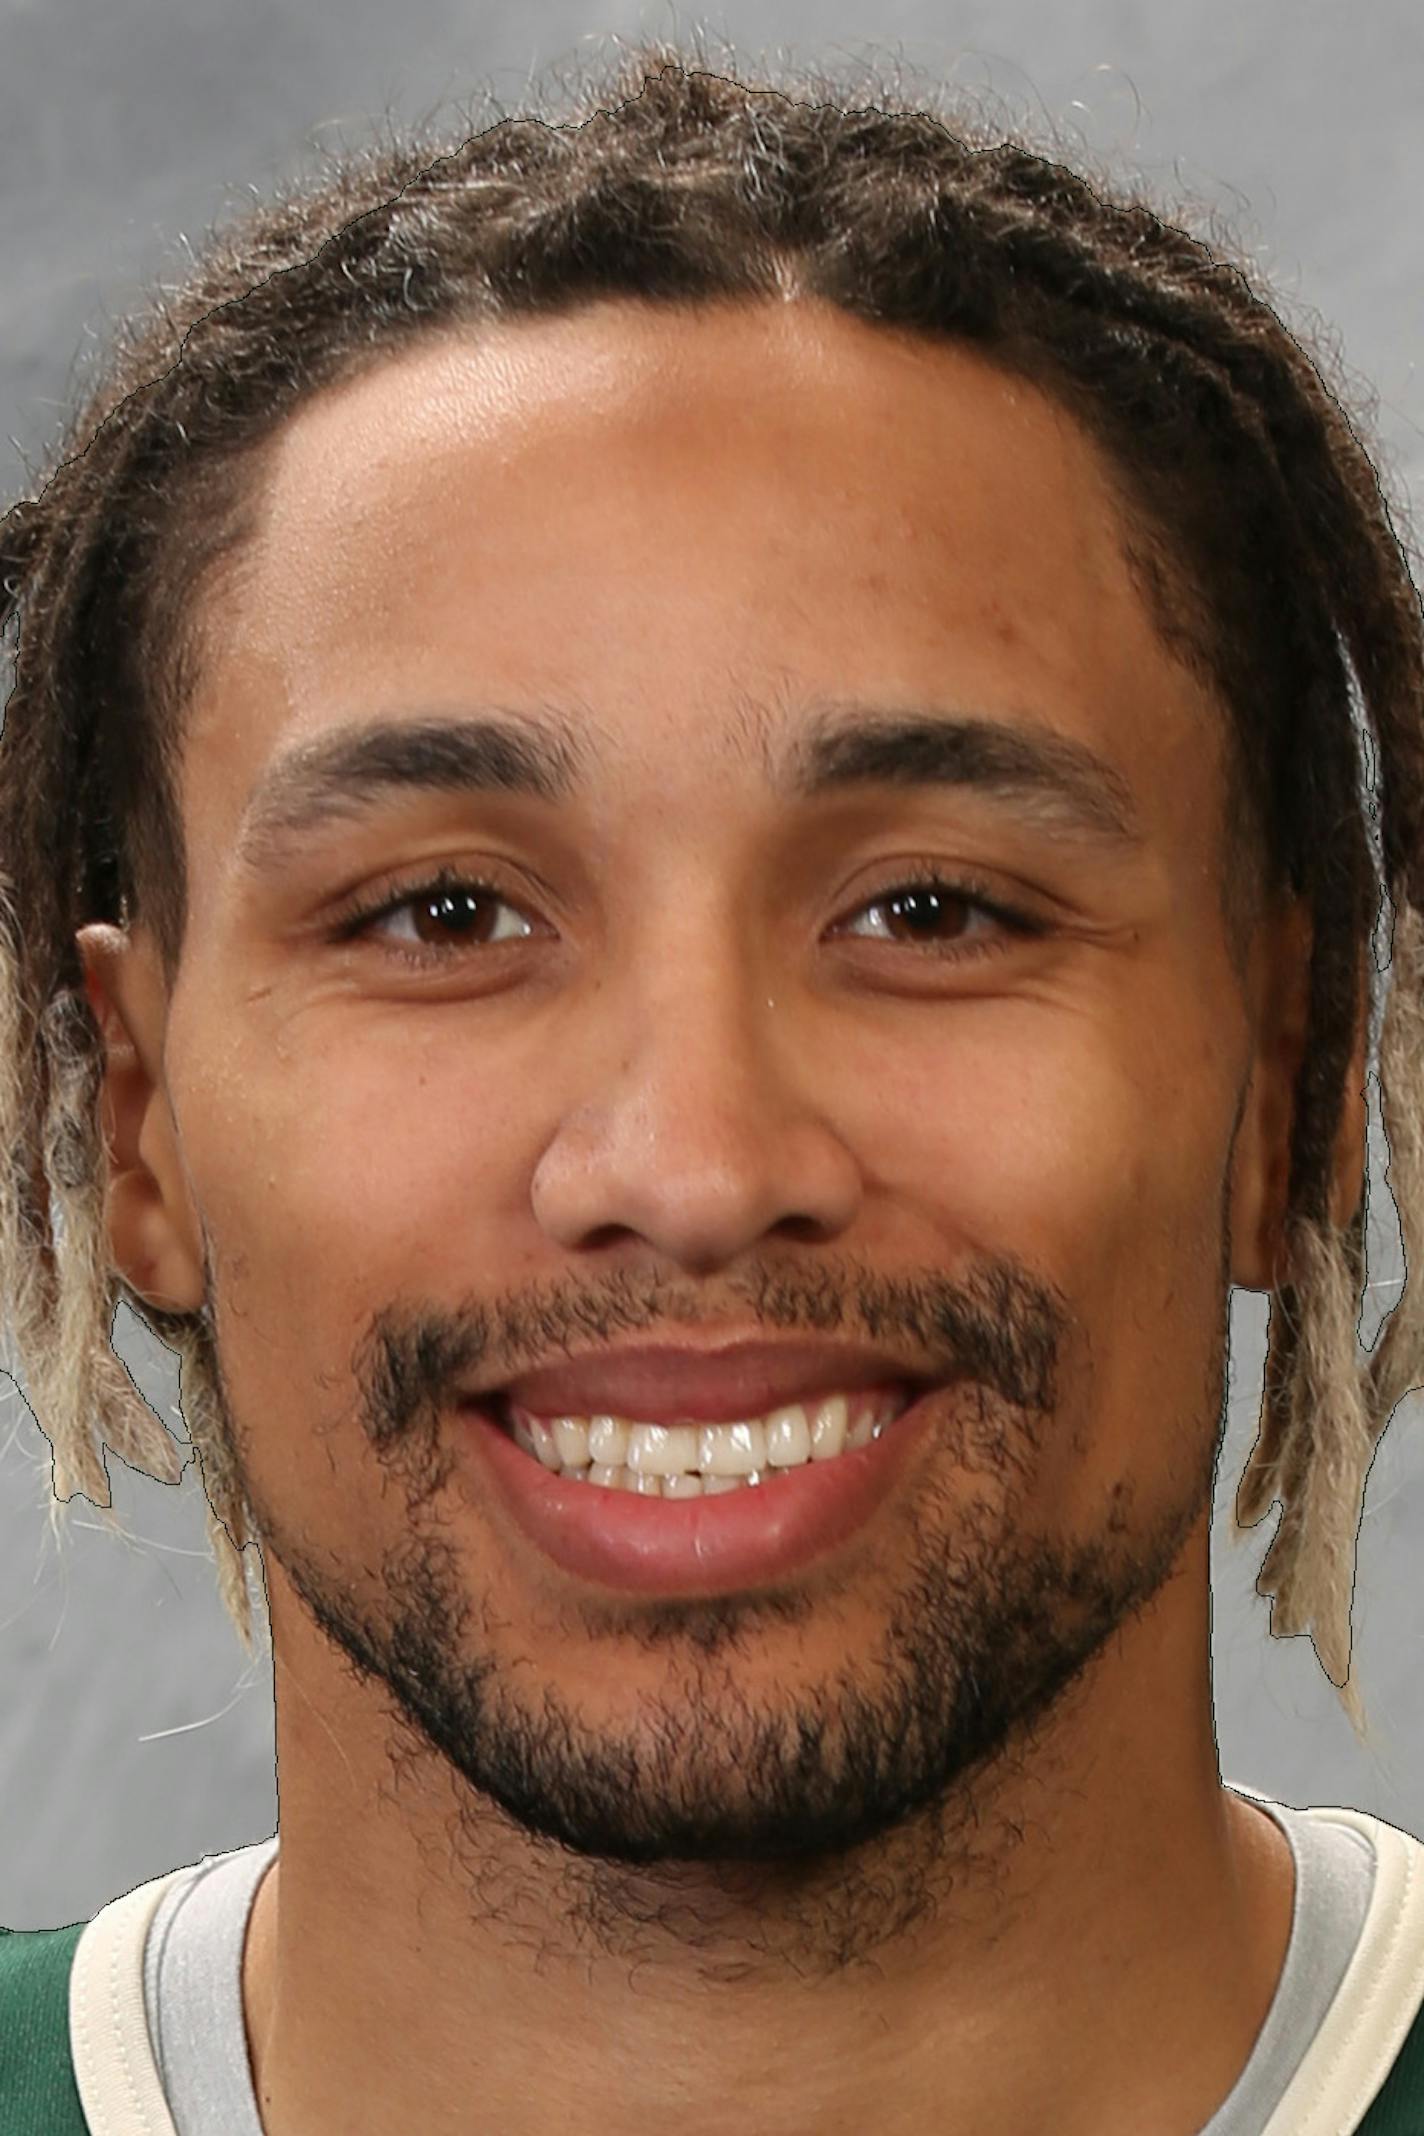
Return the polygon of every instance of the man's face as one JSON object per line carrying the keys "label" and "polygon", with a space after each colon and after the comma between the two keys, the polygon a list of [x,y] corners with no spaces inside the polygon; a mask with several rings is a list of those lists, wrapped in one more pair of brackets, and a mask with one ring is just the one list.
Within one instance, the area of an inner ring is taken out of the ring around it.
{"label": "man's face", "polygon": [[[966,352],[898,339],[810,306],[673,316],[608,304],[567,319],[450,337],[305,407],[276,442],[258,538],[206,611],[209,652],[184,763],[192,916],[143,1138],[171,1200],[115,1234],[133,1282],[210,1302],[240,1465],[262,1532],[278,1660],[343,1704],[340,1756],[312,1730],[311,1756],[382,1758],[398,1721],[436,1798],[625,1862],[834,1855],[933,1806],[965,1806],[971,1781],[1077,1711],[1097,1742],[1208,1753],[1206,1541],[1222,1399],[1233,1168],[1258,1163],[1254,1134],[1233,1138],[1254,1044],[1219,916],[1220,715],[1160,643],[1130,581],[1100,465],[1082,433],[1047,400]],[[861,1339],[951,1380],[919,1457],[866,1527],[794,1580],[694,1597],[625,1596],[577,1583],[510,1530],[454,1397],[606,1341],[668,1341],[700,1329]],[[573,718],[587,753],[576,799],[398,791],[245,873],[238,840],[247,801],[276,757],[347,722],[465,717],[491,707]],[[956,786],[866,786],[792,802],[769,777],[826,699],[970,714],[1071,738],[1115,768],[1141,823],[1140,843],[1053,836],[1013,804]],[[505,899],[437,926],[418,902],[353,942],[333,939],[345,902],[414,888],[444,866],[477,882],[494,867]],[[896,924],[881,901],[925,862],[1034,918],[1036,938],[955,905]],[[423,973],[396,953],[443,944]]]}

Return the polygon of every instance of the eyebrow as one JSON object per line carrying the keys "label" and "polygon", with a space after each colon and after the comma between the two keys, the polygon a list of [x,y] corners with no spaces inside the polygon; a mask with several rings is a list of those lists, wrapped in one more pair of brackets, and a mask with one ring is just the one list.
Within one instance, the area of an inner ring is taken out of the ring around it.
{"label": "eyebrow", "polygon": [[[791,805],[865,786],[968,789],[1015,814],[1026,827],[1050,839],[1120,850],[1140,847],[1145,839],[1129,785],[1118,770],[1084,744],[1053,729],[919,705],[895,706],[820,700],[765,766],[774,794]],[[262,874],[331,823],[360,821],[405,793],[513,794],[564,807],[579,799],[589,771],[589,722],[549,708],[539,714],[492,706],[463,716],[373,721],[335,727],[282,753],[264,771],[245,808],[238,835],[237,862],[243,873]]]}

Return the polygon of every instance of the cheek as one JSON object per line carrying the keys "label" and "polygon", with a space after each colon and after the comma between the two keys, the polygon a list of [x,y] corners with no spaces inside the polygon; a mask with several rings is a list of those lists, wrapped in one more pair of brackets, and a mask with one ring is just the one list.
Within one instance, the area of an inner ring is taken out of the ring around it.
{"label": "cheek", "polygon": [[359,1434],[348,1422],[359,1363],[367,1356],[373,1316],[398,1302],[452,1304],[508,1277],[509,1150],[518,1124],[501,1116],[466,1044],[458,1073],[433,1073],[408,1032],[354,1026],[346,1031],[287,1028],[279,1045],[247,1047],[209,1077],[203,1099],[190,1087],[185,1147],[194,1189],[213,1246],[224,1373],[238,1420],[328,1421],[336,1434],[331,1440],[282,1428],[253,1439],[254,1460],[317,1473],[331,1485],[331,1456],[339,1436],[346,1483],[359,1492]]}
{"label": "cheek", "polygon": [[907,1209],[921,1218],[914,1240],[896,1244],[952,1272],[967,1257],[1015,1256],[1036,1279],[1056,1288],[1073,1319],[1060,1354],[1059,1415],[1041,1442],[1043,1500],[1096,1522],[1110,1481],[1139,1471],[1143,1490],[1160,1489],[1161,1447],[1143,1433],[1143,1417],[1176,1415],[1184,1462],[1196,1444],[1208,1352],[1220,1352],[1219,1287],[1226,1094],[1201,1074],[1182,1076],[1185,1041],[1162,1024],[1153,1037],[1052,1003],[975,1003],[972,1018],[961,1003],[953,1043],[885,1054],[874,1102],[856,1114],[862,1149],[875,1147],[879,1190],[892,1208],[887,1236]]}
{"label": "cheek", "polygon": [[1163,1133],[1164,1092],[1143,1047],[1062,1002],[982,1001],[945,1005],[938,1031],[930,1008],[913,1041],[864,1047],[844,1059],[836,1087],[842,1131],[886,1190],[899,1200],[935,1210],[948,1233],[971,1235],[976,1247],[1021,1250],[1057,1276],[1133,1257],[1157,1218],[1178,1215],[1195,1173],[1190,1123],[1180,1118],[1171,1136]]}
{"label": "cheek", "polygon": [[[356,1319],[399,1297],[451,1299],[500,1258],[488,1232],[495,1210],[508,1211],[509,1144],[517,1124],[502,1117],[494,1078],[481,1075],[470,1047],[461,1047],[461,1072],[442,1076],[424,1071],[409,1037],[385,1044],[368,1030],[333,1044],[350,1052],[346,1064],[309,1062],[298,1074],[270,1087],[265,1136],[267,1191],[244,1190],[245,1228],[260,1241],[266,1264],[262,1285],[279,1300],[314,1293],[336,1313]],[[293,1086],[303,1088],[301,1103],[291,1100]]]}

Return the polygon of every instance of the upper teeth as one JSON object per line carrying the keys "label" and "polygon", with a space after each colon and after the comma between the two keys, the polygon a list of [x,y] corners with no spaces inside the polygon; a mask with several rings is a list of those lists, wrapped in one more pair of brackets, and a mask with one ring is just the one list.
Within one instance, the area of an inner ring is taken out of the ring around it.
{"label": "upper teeth", "polygon": [[549,1469],[625,1466],[648,1476],[709,1475],[735,1477],[827,1459],[865,1445],[909,1406],[909,1395],[837,1393],[808,1404],[791,1403],[756,1419],[720,1424],[657,1425],[609,1415],[542,1419],[511,1402],[510,1415],[515,1437]]}

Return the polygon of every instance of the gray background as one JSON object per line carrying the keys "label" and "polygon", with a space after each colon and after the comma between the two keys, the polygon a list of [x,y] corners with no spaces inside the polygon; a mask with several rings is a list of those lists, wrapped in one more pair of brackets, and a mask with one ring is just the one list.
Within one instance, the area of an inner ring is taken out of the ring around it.
{"label": "gray background", "polygon": [[[182,243],[241,203],[244,189],[311,166],[317,143],[358,142],[383,111],[408,121],[488,87],[516,113],[530,78],[564,57],[611,55],[608,33],[689,36],[700,20],[743,59],[893,57],[999,101],[1007,117],[1054,118],[1095,156],[1124,158],[1160,189],[1215,210],[1248,242],[1296,325],[1318,310],[1337,334],[1351,374],[1377,391],[1384,463],[1397,494],[1416,498],[1424,478],[1419,185],[1424,176],[1424,19],[1410,0],[1370,0],[1352,8],[1303,0],[1185,0],[1148,9],[1117,1],[819,8],[782,1],[705,17],[665,8],[462,8],[443,0],[262,0],[0,0],[0,499],[13,499],[106,329],[152,277],[181,272]],[[270,1659],[247,1666],[215,1596],[193,1464],[177,1488],[144,1479],[110,1454],[114,1504],[130,1540],[109,1536],[86,1500],[73,1500],[73,1532],[57,1545],[47,1526],[51,1451],[18,1391],[0,1383],[0,1923],[24,1929],[79,1921],[142,1879],[272,1834],[277,1817]],[[1424,1702],[1419,1691],[1424,1474],[1418,1394],[1398,1408],[1369,1477],[1354,1607],[1354,1666],[1382,1745],[1376,1758],[1357,1747],[1306,1638],[1272,1642],[1254,1576],[1281,1515],[1273,1511],[1236,1552],[1227,1544],[1227,1515],[1255,1427],[1264,1350],[1265,1300],[1238,1293],[1232,1313],[1231,1421],[1216,1492],[1214,1652],[1222,1774],[1294,1805],[1335,1802],[1372,1811],[1424,1837]],[[1372,1083],[1371,1299],[1361,1329],[1369,1342],[1404,1269]],[[181,1434],[175,1359],[121,1308],[115,1348]]]}

